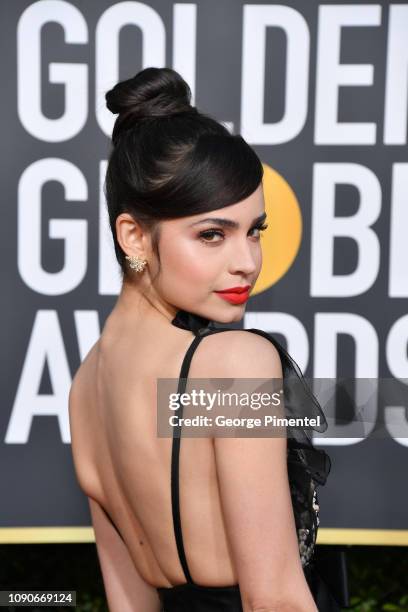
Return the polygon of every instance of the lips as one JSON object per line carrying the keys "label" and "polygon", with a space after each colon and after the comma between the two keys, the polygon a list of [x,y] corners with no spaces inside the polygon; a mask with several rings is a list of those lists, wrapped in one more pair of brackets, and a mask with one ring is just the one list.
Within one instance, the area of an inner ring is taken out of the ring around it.
{"label": "lips", "polygon": [[224,290],[216,291],[216,293],[224,293],[222,294],[229,293],[236,293],[240,294],[241,293],[245,293],[249,291],[250,287],[250,285],[246,285],[248,286],[239,287],[235,287],[229,288]]}
{"label": "lips", "polygon": [[226,290],[218,291],[215,292],[223,299],[233,304],[241,304],[248,300],[249,296],[250,285],[243,287],[233,287]]}

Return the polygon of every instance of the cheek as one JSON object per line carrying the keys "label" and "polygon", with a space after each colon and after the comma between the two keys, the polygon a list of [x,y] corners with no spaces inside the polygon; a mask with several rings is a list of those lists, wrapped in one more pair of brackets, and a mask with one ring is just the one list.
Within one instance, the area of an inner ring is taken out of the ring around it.
{"label": "cheek", "polygon": [[169,279],[173,282],[177,282],[182,285],[212,280],[218,269],[217,264],[217,259],[213,257],[209,257],[206,251],[206,246],[199,241],[193,238],[179,238],[173,242],[168,241],[163,241],[161,250],[162,268],[165,275],[165,280]]}

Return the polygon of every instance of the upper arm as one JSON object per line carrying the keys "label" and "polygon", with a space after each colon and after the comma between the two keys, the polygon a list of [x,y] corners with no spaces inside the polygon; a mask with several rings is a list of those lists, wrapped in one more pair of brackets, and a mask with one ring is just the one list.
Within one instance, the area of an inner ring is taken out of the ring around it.
{"label": "upper arm", "polygon": [[82,491],[87,495],[97,496],[98,492],[97,487],[97,479],[91,454],[92,451],[89,442],[89,427],[86,426],[86,415],[81,408],[84,404],[81,394],[80,380],[77,373],[72,382],[69,393],[68,402],[69,426],[70,427],[71,449],[74,469],[78,484]]}
{"label": "upper arm", "polygon": [[98,555],[110,612],[160,612],[160,600],[156,589],[150,585],[141,577],[132,560],[126,546],[107,517],[103,509],[95,499],[88,497]]}
{"label": "upper arm", "polygon": [[[276,437],[214,437],[215,462],[225,523],[243,601],[249,608],[273,606],[280,602],[278,609],[286,610],[285,603],[291,611],[316,611],[301,565],[287,471],[286,436]],[[205,338],[218,341],[202,343],[202,348],[195,372],[196,376],[210,375],[216,361],[218,377],[263,378],[283,378],[282,367],[278,351],[270,341],[263,337],[244,330],[219,333],[215,336]],[[222,351],[222,335],[226,341]]]}

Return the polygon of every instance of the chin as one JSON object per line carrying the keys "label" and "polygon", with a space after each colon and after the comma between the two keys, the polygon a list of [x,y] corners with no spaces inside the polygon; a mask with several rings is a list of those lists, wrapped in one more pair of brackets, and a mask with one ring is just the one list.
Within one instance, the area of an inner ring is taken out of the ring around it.
{"label": "chin", "polygon": [[230,322],[238,322],[242,320],[244,316],[245,312],[245,309],[241,310],[243,311],[236,312],[234,317],[232,318]]}
{"label": "chin", "polygon": [[233,323],[241,321],[245,313],[245,304],[244,307],[231,307],[231,312],[222,314],[213,320],[219,323],[226,324]]}

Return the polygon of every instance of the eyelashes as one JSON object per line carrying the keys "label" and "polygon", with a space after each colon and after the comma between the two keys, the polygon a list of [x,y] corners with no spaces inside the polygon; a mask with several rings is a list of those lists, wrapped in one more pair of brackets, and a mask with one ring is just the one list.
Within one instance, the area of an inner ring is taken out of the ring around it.
{"label": "eyelashes", "polygon": [[[209,229],[204,231],[200,232],[199,237],[204,243],[218,243],[223,241],[221,240],[212,240],[211,238],[216,235],[221,236],[223,239],[225,235],[223,231],[218,229]],[[261,233],[266,230],[269,224],[263,224],[258,226],[253,227],[250,231],[257,230]],[[257,237],[260,238],[261,234]]]}

